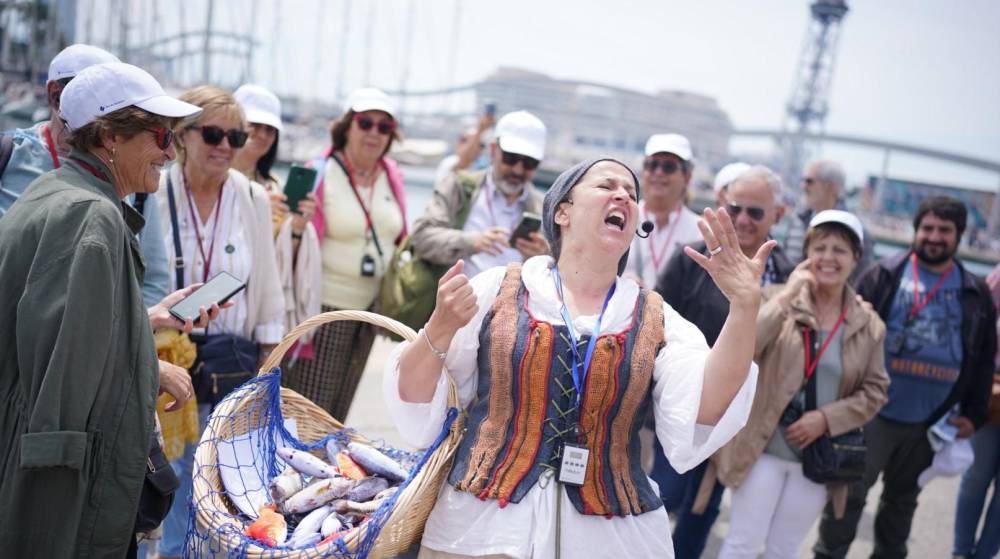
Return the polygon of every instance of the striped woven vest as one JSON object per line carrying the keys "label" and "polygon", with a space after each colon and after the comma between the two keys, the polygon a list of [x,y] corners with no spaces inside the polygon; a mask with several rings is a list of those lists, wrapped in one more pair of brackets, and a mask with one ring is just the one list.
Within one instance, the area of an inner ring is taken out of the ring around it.
{"label": "striped woven vest", "polygon": [[[571,343],[566,327],[534,319],[527,307],[528,293],[522,282],[520,264],[510,264],[496,300],[484,319],[480,339],[477,399],[469,407],[466,430],[449,477],[449,483],[458,490],[472,493],[482,499],[497,499],[501,507],[519,502],[546,470],[558,470],[564,441],[570,440],[579,413],[574,405],[575,389],[570,368]],[[662,300],[658,294],[640,292],[631,326],[624,331],[599,337],[583,389],[581,426],[584,444],[590,452],[584,485],[566,487],[567,495],[581,514],[611,516],[635,515],[659,508],[662,504],[641,467],[639,431],[650,405],[654,360],[664,341]],[[579,339],[581,354],[590,337]]]}

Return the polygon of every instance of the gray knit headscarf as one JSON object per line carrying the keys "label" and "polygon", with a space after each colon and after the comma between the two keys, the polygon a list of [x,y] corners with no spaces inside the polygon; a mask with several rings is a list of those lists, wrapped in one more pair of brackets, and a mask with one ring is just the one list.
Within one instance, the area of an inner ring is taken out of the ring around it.
{"label": "gray knit headscarf", "polygon": [[[633,179],[636,186],[636,194],[639,198],[639,181],[634,172],[625,164],[615,158],[596,158],[581,162],[561,173],[552,185],[544,197],[542,223],[543,232],[550,246],[553,258],[558,262],[561,249],[561,234],[560,227],[554,222],[554,214],[559,204],[566,201],[570,192],[579,182],[590,168],[599,162],[606,161],[617,163],[628,170]],[[627,249],[618,264],[618,276],[623,273],[628,257]]]}

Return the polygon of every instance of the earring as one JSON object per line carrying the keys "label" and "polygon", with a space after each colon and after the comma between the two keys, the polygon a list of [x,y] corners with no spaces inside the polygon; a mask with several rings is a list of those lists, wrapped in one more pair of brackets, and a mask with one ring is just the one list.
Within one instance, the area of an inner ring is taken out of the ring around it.
{"label": "earring", "polygon": [[109,165],[112,166],[114,165],[114,158],[116,154],[116,148],[113,147],[111,151],[111,155],[109,158]]}

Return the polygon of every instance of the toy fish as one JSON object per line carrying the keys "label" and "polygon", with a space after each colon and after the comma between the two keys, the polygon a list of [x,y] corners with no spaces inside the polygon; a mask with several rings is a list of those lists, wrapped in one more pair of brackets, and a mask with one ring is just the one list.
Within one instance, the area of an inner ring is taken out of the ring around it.
{"label": "toy fish", "polygon": [[342,475],[355,480],[360,480],[368,476],[364,469],[355,462],[347,452],[341,452],[337,454],[337,465]]}
{"label": "toy fish", "polygon": [[292,549],[303,549],[320,543],[323,538],[318,532],[299,538],[294,538],[286,545]]}
{"label": "toy fish", "polygon": [[323,521],[320,531],[324,538],[341,531],[343,528],[343,524],[336,513],[332,512],[331,511]]}
{"label": "toy fish", "polygon": [[280,474],[271,480],[269,484],[269,493],[273,502],[279,505],[303,488],[304,483],[301,474],[292,467],[289,467]]}
{"label": "toy fish", "polygon": [[364,502],[370,500],[379,493],[385,490],[389,487],[389,483],[386,479],[379,477],[371,476],[358,481],[348,492],[346,496],[349,501]]}
{"label": "toy fish", "polygon": [[292,540],[299,540],[310,535],[319,533],[324,520],[330,515],[332,508],[327,504],[312,511],[301,520],[291,536]]}
{"label": "toy fish", "polygon": [[374,448],[353,442],[348,444],[348,450],[352,459],[363,468],[370,473],[382,476],[392,481],[400,482],[405,480],[409,475],[407,471],[394,460]]}
{"label": "toy fish", "polygon": [[287,524],[283,516],[279,513],[275,512],[275,507],[273,504],[260,507],[258,519],[248,526],[244,530],[245,535],[269,547],[273,547],[285,541],[287,534]]}
{"label": "toy fish", "polygon": [[336,464],[337,460],[337,455],[342,451],[346,449],[346,445],[342,442],[336,439],[330,439],[325,445],[325,449],[328,459],[331,464]]}
{"label": "toy fish", "polygon": [[335,478],[318,480],[287,499],[282,506],[283,510],[288,513],[302,513],[311,511],[335,499],[343,497],[354,484],[352,480],[339,476]]}
{"label": "toy fish", "polygon": [[337,471],[331,466],[320,459],[304,451],[285,447],[276,449],[276,452],[281,459],[298,471],[309,476],[321,478],[331,478],[337,476]]}

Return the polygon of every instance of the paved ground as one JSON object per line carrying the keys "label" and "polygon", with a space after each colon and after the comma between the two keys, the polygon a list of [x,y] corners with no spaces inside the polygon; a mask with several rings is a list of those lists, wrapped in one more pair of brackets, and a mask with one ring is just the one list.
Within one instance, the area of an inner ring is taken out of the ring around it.
{"label": "paved ground", "polygon": [[[939,479],[929,484],[922,494],[911,535],[910,556],[915,559],[946,559],[950,557],[955,500],[958,487],[958,478]],[[392,444],[400,447],[398,435],[384,411],[381,387],[383,360],[395,344],[384,338],[379,338],[373,347],[373,351],[346,424],[357,429],[370,438],[382,438]],[[868,505],[859,529],[859,536],[852,548],[848,559],[862,559],[868,557],[872,549],[872,525],[881,485],[876,485],[869,497]],[[729,526],[728,494],[724,499],[722,513],[714,528],[704,557],[709,558],[716,556]],[[815,538],[815,526],[807,539],[806,552]],[[802,558],[811,556],[804,552]]]}

